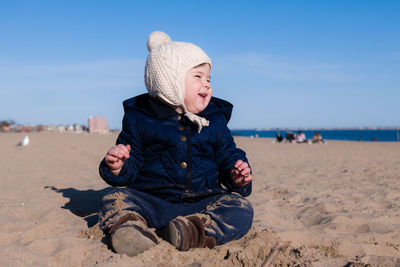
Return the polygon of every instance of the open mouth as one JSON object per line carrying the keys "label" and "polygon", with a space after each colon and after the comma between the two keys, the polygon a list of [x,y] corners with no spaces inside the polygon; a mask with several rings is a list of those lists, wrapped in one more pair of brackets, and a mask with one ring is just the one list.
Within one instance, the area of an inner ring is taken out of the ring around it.
{"label": "open mouth", "polygon": [[208,94],[204,93],[199,93],[199,96],[204,100],[205,100]]}

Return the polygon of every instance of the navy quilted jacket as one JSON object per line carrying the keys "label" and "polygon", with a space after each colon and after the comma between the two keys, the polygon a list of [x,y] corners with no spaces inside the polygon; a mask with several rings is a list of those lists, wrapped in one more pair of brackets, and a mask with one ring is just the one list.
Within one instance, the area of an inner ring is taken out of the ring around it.
{"label": "navy quilted jacket", "polygon": [[179,115],[176,111],[159,100],[152,98],[147,94],[143,94],[123,102],[125,114],[123,120],[123,128],[117,140],[117,144],[130,144],[131,148],[130,156],[126,161],[119,175],[115,176],[111,173],[103,160],[100,165],[100,174],[104,181],[113,186],[126,186],[158,196],[166,200],[173,202],[194,200],[199,197],[230,192],[235,192],[247,197],[251,192],[251,182],[243,188],[234,188],[230,182],[229,171],[238,159],[248,162],[244,151],[237,149],[230,131],[227,126],[233,107],[229,102],[213,97],[205,110],[198,114],[210,121],[210,125],[203,128],[200,135],[197,131],[197,127],[183,115]]}

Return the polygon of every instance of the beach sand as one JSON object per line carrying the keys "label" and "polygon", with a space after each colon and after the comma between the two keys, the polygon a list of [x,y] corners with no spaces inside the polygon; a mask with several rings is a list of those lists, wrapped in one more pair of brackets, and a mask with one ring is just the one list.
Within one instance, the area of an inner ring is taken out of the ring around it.
{"label": "beach sand", "polygon": [[58,133],[29,133],[31,144],[23,148],[14,146],[23,138],[23,133],[0,133],[0,266],[213,266],[260,266],[274,245],[280,241],[291,241],[290,246],[275,257],[274,266],[369,266],[400,266],[400,143],[329,141],[327,145],[289,144],[273,144],[270,139],[235,138],[237,145],[246,151],[254,172],[253,193],[249,198],[254,207],[255,213],[253,228],[244,238],[210,249],[196,249],[186,252],[179,252],[165,241],[136,257],[115,254],[110,248],[107,240],[97,226],[97,211],[100,198],[111,188],[98,176],[98,165],[109,147],[115,143],[116,134],[101,135]]}

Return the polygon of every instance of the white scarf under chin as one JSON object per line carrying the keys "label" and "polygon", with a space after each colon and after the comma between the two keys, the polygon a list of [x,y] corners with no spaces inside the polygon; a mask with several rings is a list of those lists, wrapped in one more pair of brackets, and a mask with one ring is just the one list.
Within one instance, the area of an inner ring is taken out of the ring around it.
{"label": "white scarf under chin", "polygon": [[198,127],[198,133],[200,133],[203,127],[205,127],[209,126],[209,122],[208,120],[193,113],[185,109],[184,115],[191,121],[197,125]]}

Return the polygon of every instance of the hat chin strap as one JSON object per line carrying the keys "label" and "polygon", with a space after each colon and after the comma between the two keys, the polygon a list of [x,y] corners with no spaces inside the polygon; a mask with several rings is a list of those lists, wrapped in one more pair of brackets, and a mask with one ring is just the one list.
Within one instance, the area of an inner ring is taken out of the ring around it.
{"label": "hat chin strap", "polygon": [[200,133],[203,127],[209,126],[209,121],[204,118],[197,115],[186,110],[185,111],[185,115],[187,118],[198,126],[198,133]]}
{"label": "hat chin strap", "polygon": [[208,120],[193,113],[187,110],[184,104],[183,103],[181,107],[182,107],[184,111],[184,114],[187,118],[198,126],[198,133],[200,133],[203,127],[205,127],[209,126],[209,122]]}
{"label": "hat chin strap", "polygon": [[184,115],[192,122],[198,126],[198,133],[200,133],[203,127],[205,127],[209,126],[209,122],[208,120],[193,113],[187,110],[185,105],[183,104],[185,103],[181,103],[181,105],[174,105],[173,102],[168,99],[168,97],[163,96],[165,95],[160,95],[159,98],[160,98],[165,102],[172,107],[180,107],[183,111]]}

